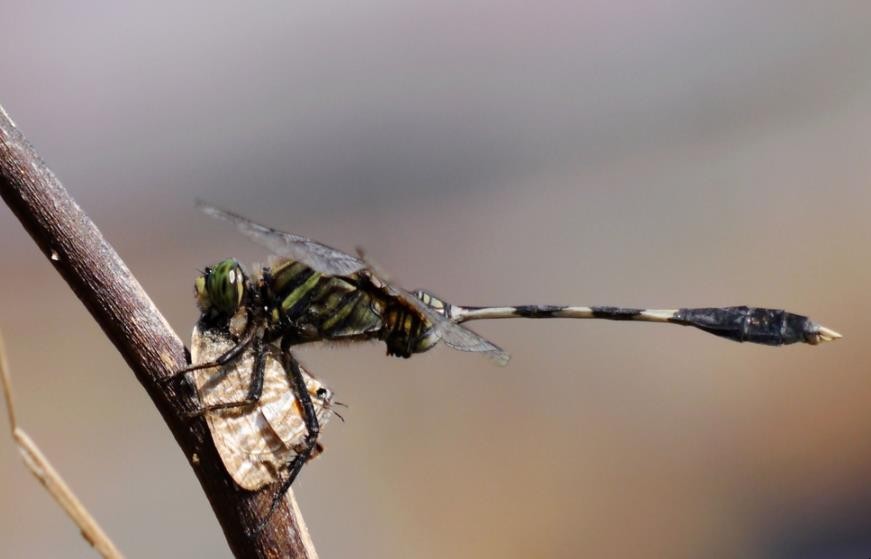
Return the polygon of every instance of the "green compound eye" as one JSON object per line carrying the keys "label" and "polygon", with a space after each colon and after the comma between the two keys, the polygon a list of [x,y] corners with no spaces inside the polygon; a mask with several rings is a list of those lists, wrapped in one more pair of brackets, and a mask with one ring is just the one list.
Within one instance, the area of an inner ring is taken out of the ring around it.
{"label": "green compound eye", "polygon": [[[222,313],[228,316],[234,315],[242,303],[245,290],[246,278],[239,263],[234,259],[228,259],[219,263],[204,275],[205,292],[211,305]],[[202,293],[199,278],[196,285],[198,294]]]}

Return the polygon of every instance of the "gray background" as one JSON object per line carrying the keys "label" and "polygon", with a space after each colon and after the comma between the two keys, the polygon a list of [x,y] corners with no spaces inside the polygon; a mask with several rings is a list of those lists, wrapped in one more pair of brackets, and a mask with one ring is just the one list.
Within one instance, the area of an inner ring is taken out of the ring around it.
{"label": "gray background", "polygon": [[[326,453],[299,478],[297,494],[322,557],[856,557],[871,554],[871,395],[868,284],[871,129],[871,9],[866,2],[526,2],[479,0],[456,2],[33,2],[2,0],[0,102],[110,240],[184,339],[196,318],[191,285],[198,269],[222,257],[262,262],[264,252],[192,208],[196,196],[348,250],[359,244],[407,288],[424,287],[460,304],[561,303],[645,306],[766,305],[804,312],[848,336],[833,346],[774,349],[738,345],[678,327],[586,322],[500,322],[477,327],[515,356],[508,369],[441,348],[408,361],[386,358],[381,344],[305,349],[302,360],[350,404],[346,422],[326,426]],[[131,372],[5,207],[0,209],[3,272],[0,322],[9,350],[22,422],[125,552],[132,556],[228,556],[224,540],[189,467]],[[5,434],[0,440],[0,557],[92,557],[76,530],[27,472]]]}

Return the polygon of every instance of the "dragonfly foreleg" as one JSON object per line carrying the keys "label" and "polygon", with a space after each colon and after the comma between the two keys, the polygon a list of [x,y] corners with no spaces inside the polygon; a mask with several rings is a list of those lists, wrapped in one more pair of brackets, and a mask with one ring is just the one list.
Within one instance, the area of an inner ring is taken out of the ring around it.
{"label": "dragonfly foreleg", "polygon": [[236,345],[214,360],[191,365],[182,369],[176,371],[171,375],[162,379],[162,382],[167,383],[178,377],[190,372],[198,370],[223,366],[237,359],[242,353],[252,342],[255,339],[258,328],[252,323],[247,326],[242,337]]}
{"label": "dragonfly foreleg", "polygon": [[208,412],[225,409],[238,408],[252,405],[256,403],[260,400],[262,393],[264,381],[265,365],[265,350],[263,346],[262,338],[256,337],[253,342],[253,347],[255,359],[254,364],[246,397],[242,400],[227,402],[223,402],[202,407],[186,414],[189,417],[193,417],[200,416]]}

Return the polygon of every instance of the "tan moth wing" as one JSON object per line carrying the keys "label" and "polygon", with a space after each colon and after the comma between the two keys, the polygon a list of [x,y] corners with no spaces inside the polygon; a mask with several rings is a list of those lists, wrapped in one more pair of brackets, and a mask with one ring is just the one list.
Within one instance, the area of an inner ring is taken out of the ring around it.
{"label": "tan moth wing", "polygon": [[[207,412],[206,418],[215,445],[227,471],[238,485],[244,489],[253,491],[280,479],[282,470],[295,455],[297,445],[303,442],[306,432],[300,409],[274,347],[266,347],[263,393],[260,400],[253,405]],[[203,406],[243,400],[247,394],[255,359],[254,350],[249,348],[236,360],[222,367],[197,370],[189,373]],[[192,333],[191,351],[192,365],[213,360],[234,346],[234,340],[221,331],[203,330],[197,325]],[[301,369],[320,423],[322,427],[331,417],[331,394],[322,383]]]}

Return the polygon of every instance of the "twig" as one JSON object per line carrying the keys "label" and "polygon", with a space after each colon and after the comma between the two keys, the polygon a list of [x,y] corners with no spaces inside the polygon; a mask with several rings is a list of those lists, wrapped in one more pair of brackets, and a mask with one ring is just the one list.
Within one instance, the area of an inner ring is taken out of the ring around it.
{"label": "twig", "polygon": [[14,409],[14,400],[9,370],[2,335],[0,335],[0,379],[7,407],[12,435],[27,467],[71,518],[79,528],[82,535],[101,556],[107,559],[123,559],[122,555],[110,539],[61,477],[35,443],[18,424]]}
{"label": "twig", "polygon": [[220,523],[232,551],[238,557],[283,557],[311,559],[318,557],[309,539],[301,515],[286,502],[276,511],[269,525],[255,536],[251,536],[261,514],[268,510],[271,496],[269,489],[254,493],[237,488],[224,469],[211,440],[204,419],[187,419],[183,412],[196,406],[182,384],[158,382],[186,365],[184,346],[121,259],[75,202],[0,106],[0,194],[42,251],[74,291],[124,358],[150,396],[194,470]]}

